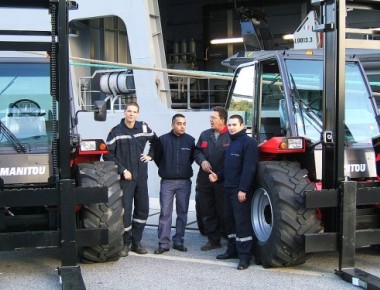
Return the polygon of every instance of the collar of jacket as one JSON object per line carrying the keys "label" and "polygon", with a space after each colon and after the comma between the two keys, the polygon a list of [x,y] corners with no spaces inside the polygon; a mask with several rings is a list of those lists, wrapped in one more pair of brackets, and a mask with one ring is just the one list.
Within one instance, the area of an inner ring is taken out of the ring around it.
{"label": "collar of jacket", "polygon": [[131,129],[136,129],[137,127],[137,125],[138,121],[136,120],[133,127],[131,128],[128,127],[125,122],[125,118],[124,117],[121,121],[121,122],[126,128]]}
{"label": "collar of jacket", "polygon": [[227,132],[228,131],[228,127],[226,124],[225,126],[220,132],[220,134],[223,134]]}
{"label": "collar of jacket", "polygon": [[170,132],[173,137],[181,137],[185,135],[185,133],[184,133],[180,135],[176,135],[172,129],[171,132]]}
{"label": "collar of jacket", "polygon": [[232,140],[237,139],[245,135],[246,135],[246,129],[245,129],[241,130],[241,131],[237,133],[232,135],[231,133],[230,136],[230,137]]}

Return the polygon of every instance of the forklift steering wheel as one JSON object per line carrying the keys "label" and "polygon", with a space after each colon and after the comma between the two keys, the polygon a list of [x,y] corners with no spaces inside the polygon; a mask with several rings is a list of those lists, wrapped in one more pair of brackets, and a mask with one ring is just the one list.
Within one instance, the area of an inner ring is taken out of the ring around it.
{"label": "forklift steering wheel", "polygon": [[13,115],[20,116],[31,116],[35,117],[40,116],[41,110],[40,111],[41,108],[39,104],[33,100],[27,99],[21,99],[11,104],[9,108],[14,109],[14,111]]}

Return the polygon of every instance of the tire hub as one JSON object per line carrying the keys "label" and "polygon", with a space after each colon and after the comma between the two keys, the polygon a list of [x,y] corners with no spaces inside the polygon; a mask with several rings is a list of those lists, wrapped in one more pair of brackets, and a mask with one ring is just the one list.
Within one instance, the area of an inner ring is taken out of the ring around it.
{"label": "tire hub", "polygon": [[252,208],[251,215],[251,221],[252,225],[255,235],[260,242],[264,242],[267,241],[271,234],[272,230],[273,213],[271,201],[267,191],[264,188],[260,188],[255,191],[252,201],[251,210]]}

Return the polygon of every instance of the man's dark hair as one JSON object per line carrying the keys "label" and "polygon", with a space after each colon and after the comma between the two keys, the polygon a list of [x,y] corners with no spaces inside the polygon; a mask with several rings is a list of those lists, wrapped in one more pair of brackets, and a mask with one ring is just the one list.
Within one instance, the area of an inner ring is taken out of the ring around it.
{"label": "man's dark hair", "polygon": [[125,110],[129,107],[127,106],[136,106],[138,109],[138,113],[140,109],[140,108],[137,102],[131,101],[129,102],[127,102],[124,107],[124,111]]}
{"label": "man's dark hair", "polygon": [[214,106],[212,110],[216,112],[218,112],[219,116],[223,121],[224,119],[224,124],[226,124],[227,120],[228,114],[225,108],[221,106]]}
{"label": "man's dark hair", "polygon": [[234,119],[232,118],[238,119],[240,124],[243,124],[244,123],[243,119],[240,115],[236,114],[229,117],[231,118],[228,119]]}
{"label": "man's dark hair", "polygon": [[179,114],[175,114],[172,118],[172,124],[175,124],[175,119],[178,118],[184,118],[186,117],[182,114],[178,113]]}

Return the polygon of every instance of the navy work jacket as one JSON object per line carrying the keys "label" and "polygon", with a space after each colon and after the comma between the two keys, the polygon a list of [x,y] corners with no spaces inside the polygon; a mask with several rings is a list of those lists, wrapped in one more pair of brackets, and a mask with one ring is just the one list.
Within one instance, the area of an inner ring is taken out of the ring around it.
{"label": "navy work jacket", "polygon": [[161,178],[166,179],[190,179],[193,175],[192,164],[194,160],[195,139],[190,135],[185,133],[179,136],[175,135],[172,131],[159,137],[159,142],[156,142],[154,153],[154,160],[158,167],[158,173]]}
{"label": "navy work jacket", "polygon": [[254,184],[257,164],[258,160],[258,148],[256,140],[247,135],[245,129],[233,135],[230,134],[231,142],[227,148],[225,154],[224,169],[218,173],[218,178],[224,181],[224,187],[233,188],[238,188],[239,191],[248,192],[252,189]]}

